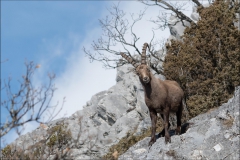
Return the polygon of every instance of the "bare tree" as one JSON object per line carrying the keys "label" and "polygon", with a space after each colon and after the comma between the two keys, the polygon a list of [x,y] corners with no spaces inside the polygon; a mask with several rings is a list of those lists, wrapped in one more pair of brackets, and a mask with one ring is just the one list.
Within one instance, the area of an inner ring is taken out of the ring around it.
{"label": "bare tree", "polygon": [[[61,110],[64,103],[64,98],[63,100],[61,108],[57,110],[58,103],[52,106],[50,103],[53,97],[54,93],[56,89],[53,83],[53,79],[55,78],[55,74],[48,74],[49,82],[46,86],[36,87],[33,84],[33,76],[36,69],[40,67],[39,65],[35,65],[33,62],[25,63],[26,68],[26,72],[19,81],[19,89],[16,91],[13,90],[11,83],[11,78],[4,82],[3,87],[1,87],[1,91],[6,91],[6,96],[7,96],[6,100],[1,101],[1,109],[7,112],[6,114],[8,115],[7,120],[1,124],[0,129],[0,137],[4,136],[11,130],[15,128],[18,134],[22,133],[21,132],[20,128],[23,128],[24,124],[34,121],[44,123],[51,121]],[[47,115],[47,120],[44,120],[42,116]]]}
{"label": "bare tree", "polygon": [[185,1],[175,2],[168,1],[170,2],[165,1],[161,1],[151,0],[153,1],[140,0],[140,2],[146,5],[151,7],[155,6],[159,7],[159,9],[161,12],[153,19],[150,21],[157,25],[156,29],[161,29],[163,30],[169,27],[169,23],[168,23],[170,15],[173,15],[178,18],[177,19],[174,25],[175,25],[180,22],[183,26],[186,26],[190,24],[195,25],[197,24],[189,17],[182,12],[188,10],[186,7],[189,2]]}
{"label": "bare tree", "polygon": [[[162,12],[163,14],[167,12],[166,11],[170,11],[171,15],[173,12],[179,20],[175,23],[180,22],[181,22],[184,27],[185,25],[184,21],[186,21],[191,24],[193,25],[197,25],[196,24],[191,18],[184,14],[181,10],[185,10],[182,8],[184,7],[186,3],[180,2],[171,3],[164,0],[154,0],[148,1],[144,0],[140,0],[142,3],[148,6],[158,6],[163,9],[166,10],[163,12]],[[158,17],[157,20],[153,23],[159,24],[156,22],[163,22],[163,19],[165,22],[167,17]],[[198,0],[192,0],[193,2],[199,6],[203,6],[201,4]],[[169,24],[165,23],[158,23],[162,25],[159,26],[163,26],[165,27]]]}
{"label": "bare tree", "polygon": [[[101,37],[92,43],[91,45],[93,52],[83,47],[83,50],[90,60],[91,61],[98,61],[102,62],[105,68],[116,68],[128,62],[123,59],[119,59],[120,52],[124,52],[127,56],[131,57],[134,61],[139,62],[141,54],[140,50],[136,44],[140,38],[135,32],[133,28],[140,21],[142,21],[146,10],[146,8],[137,15],[131,14],[131,19],[126,18],[127,13],[119,7],[119,2],[117,5],[113,5],[112,7],[108,9],[110,17],[109,15],[104,19],[99,20],[103,32]],[[156,19],[151,21],[158,25],[160,29],[161,28],[165,29],[168,25],[167,21],[169,16],[166,14],[171,14],[173,13],[177,16],[179,20],[178,22],[182,22],[184,26],[186,21],[187,22],[193,25],[196,25],[194,21],[193,21],[180,10],[183,9],[184,4],[179,3],[173,4],[169,2],[161,0],[150,1],[146,1],[140,0],[140,2],[144,3],[147,7],[152,6],[159,6],[163,11],[161,12],[162,16],[157,16],[156,14]],[[151,68],[159,74],[163,74],[163,70],[159,64],[164,61],[162,54],[156,50],[158,45],[164,50],[165,45],[162,41],[156,40],[154,30],[152,30],[153,35],[151,41],[146,43],[150,44],[149,45],[149,49],[148,62]],[[197,6],[202,7],[201,3],[197,0],[192,0]],[[115,48],[120,47],[120,46],[125,49],[120,51],[120,50]],[[135,53],[130,53],[130,48],[135,50]],[[131,36],[130,40],[125,37]]]}
{"label": "bare tree", "polygon": [[[140,38],[137,34],[134,28],[136,24],[143,20],[147,8],[141,11],[137,14],[130,13],[130,18],[127,17],[128,13],[121,9],[119,3],[115,4],[108,9],[110,15],[105,18],[99,20],[103,33],[98,39],[92,42],[91,46],[91,50],[83,46],[83,50],[88,58],[92,61],[98,61],[102,62],[105,68],[116,68],[125,64],[129,63],[123,59],[120,59],[120,52],[124,52],[128,56],[138,63],[140,62],[141,50],[137,44]],[[152,39],[148,42],[149,46],[148,63],[151,68],[159,74],[163,74],[163,69],[160,64],[164,61],[165,41],[163,40],[156,39],[155,32],[156,29],[166,29],[169,25],[168,20],[170,15],[173,15],[177,17],[177,19],[173,25],[180,23],[184,26],[196,26],[197,24],[189,17],[184,13],[186,4],[191,2],[195,6],[200,8],[203,7],[202,3],[198,0],[191,0],[184,2],[172,1],[168,0],[140,0],[138,1],[146,5],[146,7],[151,7],[155,6],[159,7],[160,13],[155,18],[150,20],[152,22],[158,26],[154,29],[152,29]],[[212,0],[209,0],[208,3],[212,3]],[[235,0],[231,0],[235,4]],[[162,51],[164,52],[159,51],[159,47]],[[122,50],[119,49],[121,46]],[[128,37],[132,37],[129,39]],[[134,50],[134,52],[130,51]]]}
{"label": "bare tree", "polygon": [[[136,48],[136,43],[139,39],[133,30],[134,25],[143,18],[145,11],[145,10],[140,12],[137,18],[135,18],[131,15],[133,22],[130,24],[129,20],[126,18],[126,13],[122,10],[119,7],[119,3],[116,5],[114,5],[109,9],[108,10],[111,16],[111,17],[106,16],[106,18],[104,19],[99,20],[100,24],[102,28],[103,32],[102,36],[97,41],[93,41],[92,46],[94,50],[99,55],[93,54],[84,47],[83,49],[86,54],[92,61],[94,60],[103,62],[105,67],[108,68],[116,68],[115,64],[109,63],[112,62],[118,62],[118,57],[115,58],[117,59],[110,59],[107,55],[101,53],[104,52],[110,53],[114,55],[120,55],[119,51],[112,49],[119,44],[123,46],[126,52],[131,56],[127,47],[129,46],[135,48],[136,52],[140,55],[141,54],[137,47]],[[132,38],[132,42],[127,42],[126,37],[128,31],[132,32],[131,33]]]}
{"label": "bare tree", "polygon": [[[130,20],[126,18],[127,13],[120,9],[119,4],[115,5],[114,5],[109,9],[108,10],[111,16],[112,17],[108,17],[108,16],[104,19],[99,20],[100,24],[102,28],[103,32],[102,36],[96,41],[93,41],[92,46],[91,44],[93,51],[94,49],[95,53],[93,53],[85,48],[85,46],[83,49],[87,56],[89,57],[90,61],[99,61],[103,63],[105,68],[115,68],[127,63],[124,59],[119,64],[119,60],[120,50],[116,50],[116,46],[122,46],[124,49],[126,54],[132,58],[136,60],[136,57],[133,57],[133,54],[131,54],[129,48],[133,48],[136,52],[137,55],[141,55],[141,49],[140,51],[136,44],[140,38],[138,37],[134,31],[133,27],[140,21],[141,21],[145,13],[146,9],[146,8],[138,14],[137,15],[131,14],[131,18]],[[156,53],[154,53],[154,48],[153,44],[156,45],[153,40],[155,35],[153,31],[153,35],[150,43],[150,53],[154,54],[156,57]],[[126,38],[129,34],[130,33],[131,37],[130,41]]]}
{"label": "bare tree", "polygon": [[75,159],[76,154],[70,154],[76,149],[81,149],[85,144],[86,150],[86,154],[92,158],[96,153],[96,152],[92,150],[98,147],[97,142],[99,141],[98,136],[93,133],[87,128],[83,126],[84,124],[82,115],[78,115],[77,124],[76,123],[77,135],[73,135],[71,129],[67,127],[69,127],[69,123],[64,120],[60,121],[54,125],[49,125],[40,124],[40,127],[42,135],[35,134],[31,133],[26,137],[22,139],[20,143],[16,142],[11,143],[1,150],[1,159],[13,160],[18,159]]}

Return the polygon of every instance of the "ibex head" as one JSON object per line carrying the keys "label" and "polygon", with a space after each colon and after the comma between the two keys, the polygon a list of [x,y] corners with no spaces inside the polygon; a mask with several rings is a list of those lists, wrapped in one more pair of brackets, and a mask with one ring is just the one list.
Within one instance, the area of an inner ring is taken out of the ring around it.
{"label": "ibex head", "polygon": [[136,73],[139,77],[139,78],[142,82],[146,84],[150,82],[151,78],[150,73],[150,68],[147,66],[146,61],[146,50],[148,46],[148,44],[146,43],[144,43],[142,51],[141,62],[141,64],[140,65],[135,62],[132,58],[123,53],[120,53],[123,58],[124,58],[135,67]]}

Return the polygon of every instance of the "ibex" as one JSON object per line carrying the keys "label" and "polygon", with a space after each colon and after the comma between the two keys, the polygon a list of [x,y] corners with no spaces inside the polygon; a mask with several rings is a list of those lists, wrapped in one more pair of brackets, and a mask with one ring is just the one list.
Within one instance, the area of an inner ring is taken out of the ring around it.
{"label": "ibex", "polygon": [[170,127],[169,120],[169,113],[171,112],[175,112],[177,117],[177,123],[176,134],[180,134],[181,132],[181,119],[183,107],[184,92],[176,81],[165,80],[165,81],[159,79],[154,76],[151,72],[149,67],[147,66],[146,61],[146,50],[148,46],[149,45],[145,42],[142,50],[141,63],[142,64],[137,64],[132,58],[123,53],[120,53],[123,58],[124,58],[135,67],[136,72],[139,77],[139,79],[144,89],[145,97],[145,102],[149,110],[152,124],[152,128],[151,139],[149,143],[149,147],[150,146],[157,141],[155,135],[156,129],[157,113],[160,113],[164,121],[164,129],[160,134],[164,136],[165,133],[165,143],[171,142],[170,136],[168,131],[169,125]]}

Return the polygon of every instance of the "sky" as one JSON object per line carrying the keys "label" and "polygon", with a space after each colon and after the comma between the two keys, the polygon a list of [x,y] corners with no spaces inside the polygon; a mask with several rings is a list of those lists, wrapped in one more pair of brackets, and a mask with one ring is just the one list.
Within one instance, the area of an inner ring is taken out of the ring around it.
{"label": "sky", "polygon": [[[57,89],[52,100],[54,104],[59,101],[61,103],[64,97],[67,99],[61,111],[56,118],[66,117],[70,116],[75,112],[82,109],[86,102],[90,100],[93,95],[101,91],[107,90],[112,86],[116,84],[116,69],[111,69],[105,70],[100,62],[96,62],[90,63],[88,58],[82,50],[83,46],[89,49],[92,41],[96,39],[103,33],[99,24],[99,20],[110,14],[107,9],[117,1],[1,1],[1,83],[11,77],[12,81],[11,86],[14,92],[20,87],[18,81],[24,74],[26,69],[24,65],[26,61],[33,61],[41,66],[35,71],[33,83],[37,86],[47,82],[47,73],[55,73],[56,77],[54,83]],[[156,26],[148,20],[159,14],[159,8],[155,7],[147,8],[147,9],[142,21],[138,23],[134,28],[135,33],[141,38],[137,44],[140,50],[144,42],[149,42],[152,37],[152,28]],[[119,6],[128,13],[137,13],[147,6],[135,1],[122,1]],[[0,141],[2,146],[11,142],[19,136],[13,130]],[[156,39],[168,38],[169,34],[169,29],[156,31]],[[25,126],[25,129],[22,134],[29,132],[36,128],[40,125],[36,123],[30,123]],[[1,122],[4,123],[8,116],[7,112],[1,106]],[[1,92],[1,100],[7,99],[6,94],[3,89]],[[130,39],[130,34],[125,38]],[[124,49],[119,46],[119,50]],[[126,16],[130,18],[129,14]]]}

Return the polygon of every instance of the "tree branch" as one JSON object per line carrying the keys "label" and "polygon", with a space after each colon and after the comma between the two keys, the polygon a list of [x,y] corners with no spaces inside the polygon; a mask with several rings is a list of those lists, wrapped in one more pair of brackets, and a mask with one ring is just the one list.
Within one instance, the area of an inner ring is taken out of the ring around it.
{"label": "tree branch", "polygon": [[[55,113],[57,105],[53,107],[49,106],[51,101],[54,93],[56,89],[52,83],[54,76],[49,74],[49,83],[47,87],[35,88],[32,82],[32,78],[35,71],[38,67],[32,62],[26,62],[26,74],[22,77],[22,81],[19,81],[20,85],[20,88],[15,95],[12,93],[11,82],[11,77],[4,85],[4,89],[6,90],[7,100],[1,101],[1,107],[5,108],[9,115],[8,119],[3,123],[1,123],[0,130],[0,137],[6,135],[10,130],[14,128],[19,129],[18,127],[22,126],[27,123],[33,121],[47,123],[42,120],[41,121],[42,115],[48,111],[50,112],[47,122],[51,121],[55,116],[59,113],[63,106],[60,108],[56,114]],[[62,103],[64,105],[64,98]]]}

